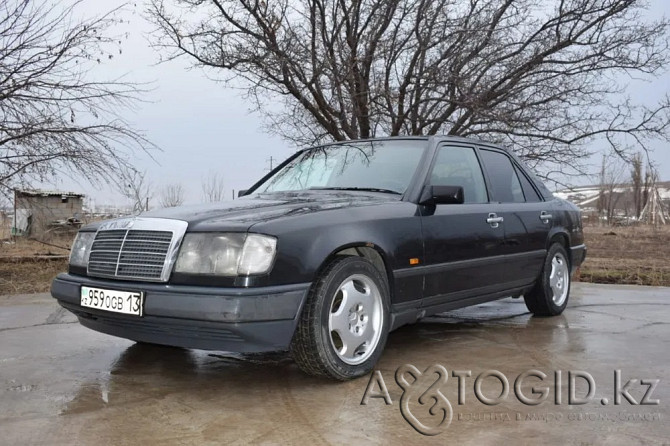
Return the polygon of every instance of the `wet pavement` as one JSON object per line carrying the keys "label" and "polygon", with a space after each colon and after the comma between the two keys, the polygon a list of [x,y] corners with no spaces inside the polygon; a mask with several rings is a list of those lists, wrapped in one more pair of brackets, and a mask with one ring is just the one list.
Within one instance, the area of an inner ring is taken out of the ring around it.
{"label": "wet pavement", "polygon": [[[362,444],[468,443],[473,444],[670,444],[670,348],[670,288],[575,284],[568,309],[559,318],[531,318],[522,301],[509,299],[453,312],[392,332],[368,393],[367,404],[361,405],[370,377],[342,383],[307,377],[283,354],[243,356],[228,353],[196,351],[136,344],[87,330],[46,295],[0,296],[0,444],[247,444]],[[584,404],[575,404],[588,393],[588,378],[596,385],[591,398]],[[387,386],[389,405],[384,402],[381,381]],[[544,373],[545,377],[523,375],[530,369]],[[410,423],[435,435],[428,437],[417,432]],[[616,392],[615,371],[620,370],[620,392]],[[508,394],[501,396],[504,381],[508,381]],[[575,398],[570,405],[570,380]]]}

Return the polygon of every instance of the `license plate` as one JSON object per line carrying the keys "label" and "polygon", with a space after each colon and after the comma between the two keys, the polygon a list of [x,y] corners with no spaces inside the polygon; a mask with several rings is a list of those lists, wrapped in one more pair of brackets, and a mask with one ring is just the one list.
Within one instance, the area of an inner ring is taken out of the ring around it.
{"label": "license plate", "polygon": [[112,312],[133,315],[142,316],[144,292],[132,292],[93,288],[81,286],[81,306]]}

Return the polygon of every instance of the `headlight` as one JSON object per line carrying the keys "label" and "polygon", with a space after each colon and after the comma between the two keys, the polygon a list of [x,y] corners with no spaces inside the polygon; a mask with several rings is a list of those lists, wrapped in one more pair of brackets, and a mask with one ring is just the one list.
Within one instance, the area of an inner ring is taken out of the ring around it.
{"label": "headlight", "polygon": [[94,232],[79,232],[77,235],[72,247],[69,260],[70,265],[85,267],[87,266],[91,247],[93,243],[96,233]]}
{"label": "headlight", "polygon": [[261,274],[265,273],[271,268],[276,251],[276,238],[258,234],[231,233],[215,234],[204,234],[187,234],[182,243],[174,271],[179,273],[202,274],[229,276]]}

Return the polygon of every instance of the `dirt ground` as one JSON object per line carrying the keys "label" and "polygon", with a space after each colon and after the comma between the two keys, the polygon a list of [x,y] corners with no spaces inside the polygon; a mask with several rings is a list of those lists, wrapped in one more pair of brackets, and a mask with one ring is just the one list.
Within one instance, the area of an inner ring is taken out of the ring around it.
{"label": "dirt ground", "polygon": [[588,226],[584,228],[585,240],[588,249],[587,258],[580,271],[580,281],[584,282],[618,284],[625,284],[659,286],[670,286],[670,225],[656,227],[650,226],[608,227]]}
{"label": "dirt ground", "polygon": [[[655,227],[648,226],[614,227],[585,226],[584,230],[588,253],[586,261],[575,279],[584,282],[612,284],[624,284],[662,286],[670,286],[670,225]],[[14,242],[0,239],[0,295],[22,293],[45,292],[49,290],[52,278],[57,274],[67,269],[67,260],[64,256],[68,255],[73,236],[62,235],[50,238],[47,245],[36,241],[19,238]]]}

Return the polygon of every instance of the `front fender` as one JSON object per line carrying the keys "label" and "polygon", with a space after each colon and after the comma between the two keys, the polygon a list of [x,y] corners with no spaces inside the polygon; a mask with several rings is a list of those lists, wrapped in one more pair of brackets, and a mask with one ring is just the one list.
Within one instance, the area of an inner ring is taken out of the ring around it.
{"label": "front fender", "polygon": [[[254,231],[275,235],[278,239],[278,252],[275,265],[268,279],[268,284],[278,284],[313,282],[325,261],[341,250],[355,246],[368,246],[376,250],[382,255],[391,280],[390,286],[398,291],[398,284],[393,277],[393,270],[408,267],[410,258],[423,258],[423,249],[420,218],[416,211],[416,205],[404,202],[397,202],[365,209],[351,209],[344,211],[325,212],[306,218],[301,222],[292,219],[261,227],[253,227]],[[413,288],[414,295],[421,290],[421,283],[416,283]],[[401,292],[395,299],[405,300],[406,296]],[[410,287],[400,286],[404,290]]]}

